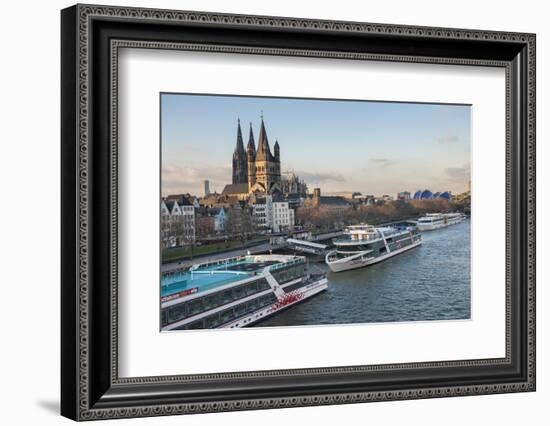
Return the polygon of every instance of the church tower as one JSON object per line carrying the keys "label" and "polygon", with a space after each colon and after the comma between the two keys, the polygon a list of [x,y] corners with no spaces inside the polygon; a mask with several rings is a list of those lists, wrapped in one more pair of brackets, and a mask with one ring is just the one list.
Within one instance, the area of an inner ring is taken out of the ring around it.
{"label": "church tower", "polygon": [[261,123],[258,146],[255,159],[255,179],[257,183],[261,184],[265,192],[269,192],[274,184],[280,181],[280,174],[278,170],[280,166],[280,161],[273,156],[270,150],[267,134],[264,122],[262,115]]}
{"label": "church tower", "polygon": [[232,169],[233,167],[232,182],[234,184],[240,184],[248,182],[248,172],[247,157],[245,152],[244,147],[240,123],[240,118],[238,121],[237,136],[237,140],[235,149],[233,154],[233,158]]}
{"label": "church tower", "polygon": [[249,192],[256,181],[255,174],[255,165],[256,151],[254,137],[252,127],[252,123],[250,123],[249,138],[247,148],[247,156],[248,178],[248,186]]}
{"label": "church tower", "polygon": [[274,153],[275,167],[276,175],[275,177],[277,182],[281,181],[281,172],[280,151],[280,147],[277,139],[274,146]]}

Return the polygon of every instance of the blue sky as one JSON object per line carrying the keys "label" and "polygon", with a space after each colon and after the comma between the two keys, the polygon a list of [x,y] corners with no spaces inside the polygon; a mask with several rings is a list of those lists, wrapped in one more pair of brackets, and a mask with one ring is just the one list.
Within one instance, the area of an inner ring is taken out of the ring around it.
{"label": "blue sky", "polygon": [[278,98],[170,94],[161,94],[162,195],[186,192],[202,196],[204,179],[210,179],[211,190],[221,191],[224,185],[231,182],[231,160],[236,141],[237,119],[241,121],[245,146],[248,140],[250,121],[257,142],[262,111],[271,149],[277,139],[281,148],[281,170],[294,172],[305,180],[310,190],[319,186],[324,192],[353,191],[378,195],[428,188],[435,192],[449,190],[456,194],[466,190],[470,174],[470,105],[455,105]]}

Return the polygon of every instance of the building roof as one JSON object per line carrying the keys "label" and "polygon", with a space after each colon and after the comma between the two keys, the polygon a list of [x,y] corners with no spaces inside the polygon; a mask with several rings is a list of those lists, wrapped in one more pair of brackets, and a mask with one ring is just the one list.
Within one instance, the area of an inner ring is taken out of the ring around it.
{"label": "building roof", "polygon": [[291,193],[286,194],[286,199],[291,200],[298,200],[302,198],[302,194],[293,192]]}
{"label": "building roof", "polygon": [[165,197],[166,200],[173,200],[171,201],[177,200],[185,195],[183,194],[172,194]]}
{"label": "building roof", "polygon": [[361,192],[355,191],[337,191],[333,192],[324,192],[325,196],[330,196],[348,199],[351,200],[356,197],[362,196]]}
{"label": "building roof", "polygon": [[349,201],[342,197],[334,196],[320,196],[319,199],[320,204],[336,206],[346,206],[351,205]]}
{"label": "building roof", "polygon": [[248,184],[246,183],[241,183],[237,184],[229,184],[225,186],[222,192],[223,195],[240,194],[244,193],[248,193]]}
{"label": "building roof", "polygon": [[221,212],[225,213],[225,209],[222,207],[200,207],[195,209],[196,215],[199,216],[217,216]]}
{"label": "building roof", "polygon": [[187,197],[183,197],[177,201],[180,206],[192,206],[193,204]]}
{"label": "building roof", "polygon": [[177,202],[179,205],[183,205],[188,206],[193,205],[193,201],[195,200],[195,197],[190,195],[191,194],[171,194],[173,195],[168,195],[165,199],[166,202],[170,201],[171,202],[173,207],[173,202]]}

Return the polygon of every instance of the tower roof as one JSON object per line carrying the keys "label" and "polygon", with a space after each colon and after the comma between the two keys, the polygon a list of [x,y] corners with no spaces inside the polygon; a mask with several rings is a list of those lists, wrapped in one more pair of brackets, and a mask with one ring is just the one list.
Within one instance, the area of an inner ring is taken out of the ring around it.
{"label": "tower roof", "polygon": [[256,152],[256,151],[254,138],[252,126],[252,123],[250,123],[249,138],[247,147],[247,151],[251,152],[254,156]]}
{"label": "tower roof", "polygon": [[265,128],[263,117],[262,117],[260,130],[258,146],[258,150],[256,156],[256,161],[273,161],[274,159],[271,153],[268,140],[267,134]]}
{"label": "tower roof", "polygon": [[277,139],[274,146],[274,157],[275,161],[279,162],[280,160],[280,147]]}
{"label": "tower roof", "polygon": [[240,123],[240,119],[238,119],[237,138],[237,140],[235,150],[234,152],[236,153],[240,153],[244,154],[244,145],[243,140]]}

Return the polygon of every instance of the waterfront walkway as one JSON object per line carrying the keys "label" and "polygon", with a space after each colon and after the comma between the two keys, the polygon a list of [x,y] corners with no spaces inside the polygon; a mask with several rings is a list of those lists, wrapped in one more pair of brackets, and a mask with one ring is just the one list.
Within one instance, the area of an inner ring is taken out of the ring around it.
{"label": "waterfront walkway", "polygon": [[193,259],[187,259],[161,264],[161,272],[169,272],[180,269],[186,269],[195,264],[206,261],[242,256],[249,254],[257,254],[269,252],[271,250],[276,250],[286,246],[286,244],[276,245],[267,242],[265,243],[246,248],[240,248],[233,250],[207,255],[194,257]]}

